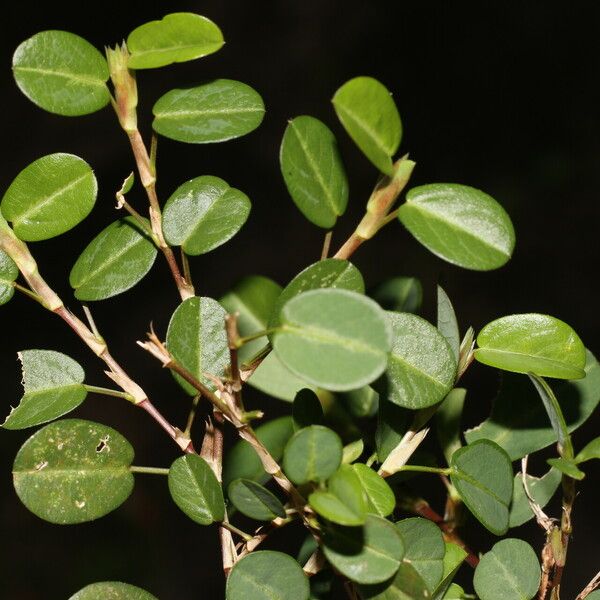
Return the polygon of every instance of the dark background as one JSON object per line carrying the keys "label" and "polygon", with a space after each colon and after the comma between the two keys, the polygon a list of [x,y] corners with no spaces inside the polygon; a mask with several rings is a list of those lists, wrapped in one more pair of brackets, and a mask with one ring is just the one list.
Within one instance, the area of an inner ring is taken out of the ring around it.
{"label": "dark background", "polygon": [[[0,63],[2,152],[1,189],[30,161],[58,150],[78,154],[92,164],[100,182],[100,195],[92,216],[74,230],[58,238],[31,245],[42,272],[73,309],[79,310],[68,286],[68,271],[87,241],[114,218],[114,192],[133,167],[127,143],[110,109],[78,119],[45,114],[20,94],[10,74],[11,53],[21,41],[40,30],[58,28],[78,33],[100,48],[121,41],[137,25],[176,10],[199,12],[218,22],[228,42],[219,53],[198,61],[139,74],[141,128],[148,137],[151,105],[165,91],[213,77],[240,79],[258,89],[268,108],[263,125],[249,136],[220,145],[194,146],[159,140],[159,194],[163,200],[184,180],[203,174],[218,175],[251,196],[254,213],[240,234],[229,244],[192,261],[198,293],[219,298],[239,277],[250,272],[268,275],[283,284],[320,254],[322,233],[302,218],[287,195],[278,167],[278,147],[288,117],[307,113],[321,118],[336,131],[351,182],[350,208],[335,230],[334,246],[339,246],[356,223],[377,174],[338,125],[329,100],[338,86],[354,75],[369,74],[383,81],[393,93],[401,112],[405,131],[401,149],[418,162],[412,183],[455,182],[476,186],[495,196],[511,214],[518,235],[515,256],[506,268],[488,273],[467,272],[441,262],[417,244],[399,225],[392,224],[354,256],[369,285],[396,274],[417,275],[425,285],[425,316],[433,317],[435,283],[441,280],[455,303],[462,326],[480,327],[500,315],[532,311],[552,314],[571,323],[591,349],[600,352],[600,325],[597,306],[600,128],[599,76],[600,68],[599,15],[594,2],[467,2],[343,1],[212,1],[200,2],[106,2],[76,6],[69,2],[10,3],[3,9]],[[120,579],[142,586],[164,600],[223,597],[216,529],[196,526],[172,506],[163,477],[138,476],[134,494],[121,508],[99,521],[81,526],[57,527],[43,522],[23,509],[11,488],[10,463],[28,432],[3,432],[0,439],[1,598],[63,600],[91,581]],[[188,404],[166,373],[133,344],[143,336],[151,319],[162,334],[179,299],[160,256],[151,274],[133,291],[93,306],[96,319],[116,355],[174,423],[184,422]],[[27,348],[58,349],[83,362],[89,384],[106,385],[100,366],[62,322],[20,296],[1,309],[2,341],[0,356],[3,413],[21,395],[15,352]],[[176,448],[146,415],[117,399],[93,396],[75,414],[109,423],[128,437],[136,449],[136,464],[168,466],[177,455]],[[597,516],[600,492],[597,467],[580,486],[563,597],[572,599],[600,567]],[[474,425],[489,408],[495,375],[476,365],[466,382],[475,386],[468,399]],[[466,534],[477,550],[486,551],[493,541],[476,528]],[[598,431],[598,417],[576,436],[576,448]],[[542,533],[532,525],[518,531],[539,547]],[[130,199],[142,210],[144,196],[137,188]],[[281,409],[274,400],[261,403],[271,415]]]}

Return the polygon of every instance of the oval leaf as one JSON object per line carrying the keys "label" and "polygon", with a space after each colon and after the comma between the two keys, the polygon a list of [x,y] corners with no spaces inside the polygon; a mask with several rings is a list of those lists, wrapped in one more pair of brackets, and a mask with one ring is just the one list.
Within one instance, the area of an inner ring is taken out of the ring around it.
{"label": "oval leaf", "polygon": [[0,250],[0,305],[7,303],[12,297],[14,293],[14,288],[13,283],[17,278],[19,274],[19,269],[11,258],[4,251]]}
{"label": "oval leaf", "polygon": [[585,376],[586,353],[585,348],[579,337],[569,325],[551,316],[539,314],[518,314],[501,318],[491,322],[482,329],[477,338],[478,348],[475,352],[475,358],[481,363],[501,369],[519,373],[532,373],[541,376],[565,379],[579,379]]}
{"label": "oval leaf", "polygon": [[265,109],[262,99],[258,93],[249,86],[241,82],[224,79],[218,79],[197,87],[186,89],[174,89],[162,96],[153,107],[154,120],[153,127],[156,132],[168,138],[189,143],[201,143],[220,142],[236,138],[248,134],[259,126],[264,116]]}
{"label": "oval leaf", "polygon": [[[181,303],[172,315],[168,328],[166,339],[166,345],[173,357],[207,387],[214,391],[216,384],[203,374],[209,373],[216,377],[224,376],[226,368],[229,364],[229,351],[225,329],[225,319],[226,313],[219,303],[209,297],[192,297]],[[198,394],[197,390],[175,373],[175,378],[184,390],[193,397]]]}
{"label": "oval leaf", "polygon": [[494,545],[491,551],[483,555],[476,569],[473,582],[476,593],[483,600],[530,600],[537,594],[542,572],[535,552],[530,545],[521,540],[509,538],[502,540]]}
{"label": "oval leaf", "polygon": [[97,182],[91,167],[82,159],[72,154],[58,153],[45,156],[33,162],[20,172],[10,185],[1,202],[2,215],[11,222],[16,235],[24,241],[37,241],[51,238],[70,230],[84,219],[93,208],[97,193]]}
{"label": "oval leaf", "polygon": [[20,44],[13,56],[13,73],[18,86],[25,95],[35,104],[47,111],[67,116],[77,116],[95,112],[108,104],[110,100],[110,94],[106,85],[109,75],[107,63],[101,53],[87,41],[77,35],[63,31],[50,30],[38,33]]}
{"label": "oval leaf", "polygon": [[345,212],[348,199],[348,184],[346,175],[334,135],[326,125],[317,119],[309,116],[299,116],[290,121],[283,136],[280,152],[280,166],[288,190],[295,204],[306,218],[317,226],[329,229],[335,225],[337,218]]}
{"label": "oval leaf", "polygon": [[546,461],[552,467],[571,478],[577,480],[581,480],[585,477],[585,473],[579,469],[573,461],[566,459],[562,457],[556,458],[551,458]]}
{"label": "oval leaf", "polygon": [[169,491],[175,503],[190,519],[202,525],[208,525],[216,521],[222,521],[224,517],[225,506],[221,486],[214,473],[206,461],[197,455],[187,454],[176,459],[170,467],[168,477]]}
{"label": "oval leaf", "polygon": [[472,187],[456,184],[430,184],[411,189],[407,194],[405,203],[400,207],[398,215],[401,222],[417,240],[435,255],[453,264],[469,269],[483,271],[495,269],[505,264],[511,257],[515,243],[515,236],[513,226],[507,213],[492,197]]}
{"label": "oval leaf", "polygon": [[357,293],[338,289],[325,289],[306,292],[290,300],[284,307],[282,313],[282,324],[273,337],[273,347],[281,361],[289,370],[313,384],[334,391],[346,391],[369,384],[383,372],[387,363],[387,353],[390,347],[390,330],[384,313],[375,302]]}
{"label": "oval leaf", "polygon": [[497,535],[503,535],[507,531],[509,524],[509,508],[513,492],[513,474],[511,462],[507,454],[500,446],[488,440],[479,440],[458,450],[452,455],[451,466],[451,481],[467,507],[473,514],[488,530]]}
{"label": "oval leaf", "polygon": [[243,479],[238,479],[231,482],[228,488],[228,496],[235,508],[248,517],[260,521],[271,521],[277,517],[284,518],[286,514],[284,507],[277,497],[272,493],[261,485],[251,480]]}
{"label": "oval leaf", "polygon": [[422,285],[420,281],[413,277],[397,277],[388,280],[382,283],[372,290],[369,295],[381,305],[384,309],[397,312],[418,313],[421,307],[423,295]]}
{"label": "oval leaf", "polygon": [[24,394],[18,407],[12,409],[2,426],[7,429],[22,429],[42,424],[57,418],[73,410],[83,402],[87,394],[86,388],[83,384],[85,373],[78,363],[69,357],[59,352],[44,350],[28,350],[18,353],[22,365]]}
{"label": "oval leaf", "polygon": [[402,135],[402,126],[399,113],[389,91],[378,81],[370,77],[357,77],[347,82],[337,90],[332,100],[337,115],[347,132],[367,158],[382,172],[388,175],[393,175],[392,157],[398,149]]}
{"label": "oval leaf", "polygon": [[220,49],[224,43],[222,34],[217,25],[207,18],[196,14],[180,12],[166,15],[163,19],[149,22],[138,27],[130,33],[127,39],[127,47],[131,55],[128,61],[128,67],[132,69],[142,69],[155,68],[199,58],[213,53]]}
{"label": "oval leaf", "polygon": [[13,479],[16,492],[23,504],[38,517],[55,524],[70,524],[86,522],[102,517],[118,507],[127,499],[133,488],[133,476],[129,470],[134,454],[133,449],[127,440],[112,428],[90,421],[75,419],[65,419],[45,426],[28,439],[18,452],[13,465]]}
{"label": "oval leaf", "polygon": [[158,600],[155,596],[138,587],[128,584],[120,582],[99,582],[87,586],[72,596],[69,600],[97,600],[102,597],[105,600]]}
{"label": "oval leaf", "polygon": [[186,254],[196,256],[210,251],[231,239],[241,228],[246,221],[250,212],[251,202],[243,192],[231,187],[221,178],[210,176],[202,176],[191,180],[180,186],[168,200],[164,208],[163,217],[163,229],[166,240],[170,245],[183,247]]}
{"label": "oval leaf", "polygon": [[594,459],[600,459],[600,437],[597,437],[586,445],[577,455],[575,458],[575,462],[578,464],[584,462]]}
{"label": "oval leaf", "polygon": [[385,518],[393,512],[395,506],[395,499],[394,492],[383,478],[375,471],[363,463],[358,463],[351,466],[359,479],[363,489],[366,494],[368,504],[367,511]]}
{"label": "oval leaf", "polygon": [[69,278],[70,283],[75,291],[75,298],[84,301],[96,301],[109,298],[131,289],[147,274],[153,265],[157,254],[157,248],[133,217],[127,217],[114,222],[98,234],[83,251],[73,266]]}
{"label": "oval leaf", "polygon": [[255,551],[245,556],[235,564],[227,580],[226,591],[226,600],[309,600],[309,581],[299,564],[291,557],[280,552],[270,551]]}

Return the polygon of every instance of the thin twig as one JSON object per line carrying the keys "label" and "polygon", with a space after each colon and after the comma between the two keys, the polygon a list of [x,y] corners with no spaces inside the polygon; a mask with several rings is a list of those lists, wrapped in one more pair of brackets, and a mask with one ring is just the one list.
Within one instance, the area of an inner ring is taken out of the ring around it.
{"label": "thin twig", "polygon": [[600,572],[598,572],[592,579],[589,583],[576,598],[576,600],[583,600],[595,590],[600,586]]}
{"label": "thin twig", "polygon": [[332,238],[333,231],[328,231],[325,235],[323,244],[321,254],[320,260],[324,260],[328,257],[330,249]]}

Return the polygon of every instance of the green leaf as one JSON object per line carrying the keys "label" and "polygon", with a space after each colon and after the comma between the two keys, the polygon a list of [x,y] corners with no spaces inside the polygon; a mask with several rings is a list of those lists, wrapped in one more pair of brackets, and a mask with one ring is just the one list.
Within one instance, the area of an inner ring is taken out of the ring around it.
{"label": "green leaf", "polygon": [[222,521],[224,517],[225,506],[221,486],[213,471],[206,461],[196,454],[187,454],[176,459],[170,467],[168,477],[169,491],[175,503],[190,519],[202,525],[208,525],[216,521]]}
{"label": "green leaf", "polygon": [[7,303],[12,297],[14,293],[14,287],[12,284],[17,278],[19,274],[19,269],[11,258],[4,251],[0,250],[0,305]]}
{"label": "green leaf", "polygon": [[66,116],[77,116],[96,112],[108,104],[110,100],[110,94],[106,85],[109,75],[107,63],[101,53],[87,41],[77,35],[63,31],[50,30],[38,33],[20,44],[13,56],[13,73],[18,86],[31,101],[46,111]]}
{"label": "green leaf", "polygon": [[292,406],[292,415],[294,423],[294,430],[296,431],[308,426],[322,424],[324,417],[322,406],[316,394],[312,390],[304,388],[297,393]]}
{"label": "green leaf", "polygon": [[600,590],[596,590],[589,594],[587,597],[586,595],[586,600],[600,600]]}
{"label": "green leaf", "polygon": [[390,346],[390,330],[385,314],[375,302],[357,293],[339,289],[324,289],[306,292],[290,300],[282,310],[282,324],[273,337],[273,347],[282,363],[291,371],[316,386],[335,391],[347,391],[370,383],[385,370]]}
{"label": "green leaf", "polygon": [[452,388],[456,374],[456,363],[451,349],[447,342],[437,329],[420,317],[409,313],[398,313],[388,312],[387,317],[392,329],[392,348],[385,376],[378,384],[386,396],[392,402],[409,409],[420,409],[440,402]]}
{"label": "green leaf", "polygon": [[468,554],[462,548],[455,544],[446,542],[445,545],[445,552],[443,562],[443,571],[442,580],[434,592],[433,596],[433,600],[438,600],[456,598],[463,598],[452,594],[454,584],[451,583],[460,567]]}
{"label": "green leaf", "polygon": [[13,480],[16,493],[25,506],[33,513],[44,520],[58,524],[74,524],[98,519],[120,506],[129,496],[133,488],[133,476],[129,470],[134,454],[133,449],[127,440],[112,428],[90,421],[75,419],[65,419],[46,425],[27,440],[16,456],[13,467]]}
{"label": "green leaf", "polygon": [[385,519],[374,515],[368,515],[363,527],[351,527],[333,526],[325,530],[323,538],[323,551],[328,561],[343,575],[360,584],[375,584],[385,581],[394,575],[398,570],[404,555],[404,545],[401,537],[395,526]]}
{"label": "green leaf", "polygon": [[350,80],[337,90],[332,100],[337,115],[349,135],[369,160],[382,172],[388,175],[393,174],[392,158],[398,149],[402,135],[402,126],[399,113],[389,91],[378,81],[370,77],[357,77]]}
{"label": "green leaf", "polygon": [[225,79],[217,79],[193,88],[171,90],[161,97],[155,104],[153,108],[154,119],[153,128],[157,133],[173,140],[190,143],[202,143],[221,142],[240,137],[249,133],[258,127],[263,119],[265,110],[263,101],[259,94],[249,86],[241,82]]}
{"label": "green leaf", "polygon": [[[443,596],[443,600],[462,600],[471,596],[466,595],[464,590],[459,584],[452,583],[448,588],[446,592]],[[433,599],[437,600],[437,597]]]}
{"label": "green leaf", "polygon": [[586,353],[584,345],[574,330],[564,322],[551,316],[539,314],[518,314],[500,318],[486,325],[480,332],[477,338],[478,349],[474,353],[476,359],[481,363],[511,372],[524,373],[531,372],[539,376],[563,379],[579,379],[585,376]]}
{"label": "green leaf", "polygon": [[309,581],[299,564],[291,557],[280,552],[270,551],[255,551],[245,556],[234,565],[227,580],[226,589],[226,600],[309,600]]}
{"label": "green leaf", "polygon": [[417,240],[435,255],[453,264],[472,270],[485,271],[499,268],[509,260],[514,249],[515,237],[513,226],[507,213],[492,197],[477,189],[459,184],[430,184],[411,189],[407,194],[405,203],[400,207],[398,216],[402,223]]}
{"label": "green leaf", "polygon": [[329,229],[335,225],[337,218],[345,212],[348,199],[348,182],[335,137],[329,128],[319,120],[310,116],[299,116],[290,121],[284,133],[280,151],[280,166],[288,191],[296,205],[305,217],[317,226]]}
{"label": "green leaf", "polygon": [[84,301],[97,301],[109,298],[129,290],[142,280],[154,264],[157,253],[157,248],[133,217],[127,217],[112,223],[98,234],[85,248],[73,266],[68,280],[75,291],[75,298]]}
{"label": "green leaf", "polygon": [[339,437],[332,429],[319,425],[312,425],[296,432],[286,445],[283,456],[283,468],[287,476],[296,484],[302,484],[311,481],[323,481],[329,478],[340,466],[342,457],[342,443]]}
{"label": "green leaf", "polygon": [[409,411],[391,402],[383,397],[379,402],[379,407],[377,427],[375,435],[375,439],[378,461],[382,463],[386,460],[390,453],[397,447],[409,426]]}
{"label": "green leaf", "polygon": [[453,454],[451,462],[451,480],[461,498],[467,507],[473,514],[488,530],[497,535],[503,535],[507,531],[509,524],[509,508],[513,492],[513,474],[511,462],[507,454],[500,446],[488,440],[479,440],[458,450]]}
{"label": "green leaf", "polygon": [[131,55],[128,61],[128,67],[132,69],[144,69],[162,67],[170,64],[193,60],[216,52],[224,45],[223,35],[217,25],[207,18],[196,14],[180,12],[166,15],[163,19],[149,22],[138,27],[130,33],[127,39],[127,47]]}
{"label": "green leaf", "polygon": [[375,514],[382,517],[386,517],[392,513],[395,507],[395,498],[394,493],[386,481],[371,468],[361,463],[351,465],[360,482],[366,495],[368,512]]}
{"label": "green leaf", "polygon": [[[244,440],[239,440],[225,456],[223,471],[223,486],[228,487],[231,482],[237,478],[249,479],[263,484],[270,479],[270,475],[265,472],[261,462],[252,446]],[[291,417],[286,416],[275,419],[256,428],[255,433],[259,439],[276,461],[280,461],[283,455],[284,448],[293,433],[293,422]]]}
{"label": "green leaf", "polygon": [[573,461],[562,457],[556,458],[551,458],[547,460],[548,464],[552,467],[556,469],[567,476],[577,480],[581,480],[585,477],[585,473],[581,471]]}
{"label": "green leaf", "polygon": [[451,302],[448,296],[441,286],[437,285],[437,328],[446,340],[451,348],[458,365],[461,338],[455,312]]}
{"label": "green leaf", "polygon": [[597,437],[586,445],[577,455],[575,458],[575,462],[578,464],[584,462],[594,459],[600,459],[600,437]]}
{"label": "green leaf", "polygon": [[81,222],[91,211],[95,203],[97,192],[97,182],[91,167],[82,159],[72,154],[56,153],[39,158],[21,171],[13,181],[5,193],[1,203],[2,214],[6,220],[11,221],[16,235],[24,241],[36,241],[48,239],[59,235],[71,229]]}
{"label": "green leaf", "polygon": [[86,388],[83,384],[85,373],[79,364],[69,357],[59,352],[44,350],[28,350],[18,353],[22,365],[24,393],[18,406],[12,409],[2,426],[6,429],[22,429],[42,424],[55,419],[73,410],[83,402],[87,394]]}
{"label": "green leaf", "polygon": [[[515,475],[513,490],[513,496],[510,508],[509,521],[509,528],[517,527],[525,523],[534,517],[529,501],[525,493],[523,482],[523,474],[519,472]],[[550,469],[543,477],[539,478],[527,475],[527,486],[530,493],[536,503],[542,508],[544,508],[556,491],[561,481],[561,475],[559,471],[555,469]]]}
{"label": "green leaf", "polygon": [[364,386],[357,389],[342,393],[340,397],[345,407],[352,416],[358,418],[372,417],[376,415],[379,404],[379,395],[371,386]]}
{"label": "green leaf", "polygon": [[251,480],[243,479],[236,479],[229,484],[228,489],[228,496],[235,508],[248,517],[260,521],[270,521],[278,517],[284,518],[286,514],[284,507],[275,495],[261,485]]}
{"label": "green leaf", "polygon": [[351,464],[359,458],[363,454],[365,446],[362,438],[359,438],[347,444],[343,448],[342,464]]}
{"label": "green leaf", "polygon": [[423,294],[422,285],[420,281],[413,277],[397,277],[388,280],[377,286],[369,295],[381,305],[383,309],[398,312],[418,313],[421,307]]}
{"label": "green leaf", "polygon": [[482,557],[476,569],[473,582],[475,590],[481,600],[530,600],[537,594],[542,572],[535,552],[530,545],[521,540],[509,538],[496,543],[491,550]]}
{"label": "green leaf", "polygon": [[194,256],[206,253],[224,244],[238,232],[247,220],[251,207],[250,201],[244,193],[230,186],[221,178],[210,176],[203,176],[192,179],[180,186],[167,201],[163,214],[163,229],[166,240],[171,246],[182,246],[186,254]]}
{"label": "green leaf", "polygon": [[101,598],[104,600],[158,600],[155,596],[138,587],[128,584],[120,582],[98,582],[87,586],[72,596],[69,600],[97,600]]}
{"label": "green leaf", "polygon": [[413,566],[408,563],[402,563],[396,575],[389,581],[376,585],[360,586],[361,598],[368,600],[427,600],[430,596],[426,584]]}
{"label": "green leaf", "polygon": [[[203,373],[209,373],[217,377],[224,376],[229,363],[229,352],[225,328],[225,320],[226,312],[217,301],[207,297],[192,297],[181,303],[172,315],[167,331],[166,342],[169,351],[175,359],[209,389],[214,390],[215,386],[214,382],[207,378]],[[193,397],[199,392],[179,376],[175,374],[175,378],[184,390]]]}
{"label": "green leaf", "polygon": [[462,443],[460,438],[461,426],[461,420],[466,394],[466,389],[462,388],[456,388],[450,391],[436,412],[436,420],[437,424],[436,431],[439,443],[444,453],[447,463],[450,464],[451,458],[455,451],[462,447]]}
{"label": "green leaf", "polygon": [[[483,438],[492,440],[504,448],[513,461],[533,453],[557,442],[557,437],[548,420],[547,414],[540,400],[527,379],[520,376],[504,374],[502,390],[494,403],[491,416],[478,426],[465,432],[467,443]],[[555,388],[556,395],[570,433],[580,427],[590,416],[600,401],[600,366],[593,355],[588,350],[585,369],[586,375],[582,380],[558,382]]]}

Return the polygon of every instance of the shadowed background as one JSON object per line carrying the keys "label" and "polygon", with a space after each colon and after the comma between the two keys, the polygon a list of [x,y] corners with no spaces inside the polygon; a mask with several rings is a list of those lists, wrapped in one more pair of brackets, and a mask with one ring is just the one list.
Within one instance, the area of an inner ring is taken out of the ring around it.
{"label": "shadowed background", "polygon": [[[268,108],[262,127],[246,137],[222,144],[193,146],[160,139],[158,192],[163,201],[182,181],[204,174],[217,175],[248,194],[254,204],[250,220],[232,242],[191,262],[198,293],[217,298],[246,273],[266,274],[282,284],[319,257],[323,233],[303,219],[287,194],[278,167],[279,144],[288,118],[301,114],[317,116],[335,130],[350,179],[350,207],[333,234],[336,248],[354,228],[377,174],[339,126],[329,99],[346,79],[363,74],[379,78],[393,93],[405,124],[402,148],[418,163],[412,183],[453,182],[469,184],[487,191],[504,205],[514,221],[518,242],[512,261],[502,270],[476,274],[444,264],[420,246],[397,224],[391,224],[353,257],[370,286],[397,274],[420,276],[425,286],[424,316],[434,318],[435,283],[442,282],[455,305],[462,328],[480,326],[504,314],[533,311],[552,314],[569,322],[593,351],[600,352],[600,331],[594,280],[600,268],[598,243],[600,128],[598,12],[591,3],[517,2],[507,3],[363,1],[209,1],[201,2],[105,2],[77,7],[68,2],[10,4],[3,11],[0,63],[2,154],[1,191],[25,165],[42,155],[60,151],[78,154],[94,167],[101,187],[95,210],[79,227],[52,241],[30,244],[43,273],[72,309],[79,310],[68,284],[68,273],[77,255],[94,235],[115,218],[114,192],[134,166],[125,138],[110,108],[87,117],[67,118],[46,114],[20,94],[10,73],[11,54],[21,41],[43,29],[62,29],[80,34],[99,48],[121,41],[135,26],[177,10],[204,13],[221,27],[227,42],[221,51],[202,60],[139,73],[140,127],[148,139],[151,106],[165,91],[215,77],[239,79],[258,89]],[[117,579],[140,585],[163,599],[222,598],[222,579],[216,529],[194,525],[170,501],[164,477],[139,476],[132,497],[111,515],[87,525],[60,527],[41,522],[19,503],[11,487],[10,464],[28,432],[0,432],[1,598],[62,600],[92,581]],[[152,321],[162,335],[179,298],[160,255],[152,272],[132,292],[91,306],[99,326],[117,357],[174,423],[184,423],[188,402],[158,364],[135,346]],[[107,385],[100,365],[59,320],[20,296],[1,308],[2,413],[21,396],[16,351],[31,348],[59,349],[83,363],[90,384]],[[91,396],[75,415],[99,420],[120,430],[136,448],[136,464],[166,466],[177,456],[177,449],[146,415],[118,399]],[[574,515],[574,536],[564,582],[564,598],[573,598],[599,568],[596,513],[600,501],[599,468],[593,467],[582,484]],[[477,423],[489,410],[496,377],[493,371],[476,364],[465,383],[474,389],[468,396],[469,426]],[[486,551],[494,541],[476,526],[465,533],[476,550]],[[576,448],[598,431],[598,415],[575,436]],[[531,524],[518,531],[539,548],[542,533]],[[141,210],[145,205],[144,194],[136,186],[129,199]],[[260,405],[271,415],[281,411],[278,401],[266,400]],[[440,486],[429,481],[434,499]]]}

